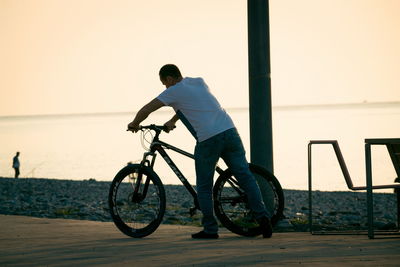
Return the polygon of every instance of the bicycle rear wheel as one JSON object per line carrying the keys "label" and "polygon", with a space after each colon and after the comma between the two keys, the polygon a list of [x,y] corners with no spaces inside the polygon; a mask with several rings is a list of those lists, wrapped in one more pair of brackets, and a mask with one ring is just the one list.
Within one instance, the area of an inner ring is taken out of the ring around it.
{"label": "bicycle rear wheel", "polygon": [[139,164],[131,164],[118,172],[111,184],[109,194],[109,203],[110,213],[113,220],[118,229],[128,236],[138,238],[144,237],[151,234],[157,229],[161,222],[166,208],[165,190],[161,181],[157,175],[151,168],[142,166]]}
{"label": "bicycle rear wheel", "polygon": [[[234,233],[245,236],[255,236],[261,234],[261,229],[248,205],[246,195],[243,189],[239,185],[237,180],[228,168],[217,179],[213,189],[214,205],[215,212],[222,225]],[[249,164],[250,171],[253,173],[262,192],[267,192],[267,194],[263,195],[263,200],[266,207],[272,215],[271,220],[272,225],[275,225],[279,219],[283,216],[284,202],[284,196],[281,186],[278,181],[273,175],[263,168],[252,164]]]}

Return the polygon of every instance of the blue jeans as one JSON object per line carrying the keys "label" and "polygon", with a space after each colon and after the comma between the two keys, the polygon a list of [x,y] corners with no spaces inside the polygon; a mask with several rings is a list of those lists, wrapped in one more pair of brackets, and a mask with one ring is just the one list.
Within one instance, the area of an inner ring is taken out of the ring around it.
{"label": "blue jeans", "polygon": [[261,193],[254,177],[250,171],[248,165],[245,155],[245,151],[240,137],[235,127],[214,136],[204,141],[197,143],[195,149],[195,157],[196,179],[198,199],[201,210],[203,214],[202,222],[205,232],[212,234],[218,232],[218,224],[214,216],[212,192],[213,184],[213,177],[215,172],[215,168],[219,158],[223,159],[234,175],[237,179],[240,185],[245,191],[248,198],[251,210],[254,212],[257,219],[265,216],[270,217],[263,202]]}

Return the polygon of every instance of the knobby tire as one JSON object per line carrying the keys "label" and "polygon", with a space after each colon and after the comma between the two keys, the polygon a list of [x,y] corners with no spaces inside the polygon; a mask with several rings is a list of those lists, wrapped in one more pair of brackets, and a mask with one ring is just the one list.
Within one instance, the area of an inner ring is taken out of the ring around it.
{"label": "knobby tire", "polygon": [[[214,205],[214,209],[217,217],[223,226],[234,233],[245,236],[256,236],[261,234],[261,229],[253,214],[250,209],[245,196],[244,190],[240,188],[236,179],[228,168],[217,179],[213,189]],[[283,191],[279,182],[273,175],[263,168],[253,164],[249,164],[250,170],[256,178],[262,182],[257,182],[260,187],[269,192],[266,196],[263,196],[263,200],[268,210],[272,213],[271,221],[273,226],[283,217],[284,199]],[[231,186],[233,183],[234,187]]]}
{"label": "knobby tire", "polygon": [[[159,177],[151,168],[143,166],[139,164],[130,164],[119,171],[111,183],[109,194],[109,202],[110,214],[115,224],[119,230],[130,237],[141,238],[149,235],[157,229],[162,221],[166,207],[166,200],[164,187]],[[137,183],[140,177],[141,183]]]}

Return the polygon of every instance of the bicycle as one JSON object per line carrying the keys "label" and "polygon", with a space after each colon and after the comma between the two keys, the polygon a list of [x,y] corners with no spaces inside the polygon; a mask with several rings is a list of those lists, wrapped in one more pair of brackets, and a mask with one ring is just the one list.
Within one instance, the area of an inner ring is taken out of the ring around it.
{"label": "bicycle", "polygon": [[[109,205],[111,217],[119,230],[130,237],[139,238],[147,236],[153,233],[161,223],[166,209],[166,198],[164,186],[160,178],[153,169],[157,153],[158,152],[173,171],[193,198],[194,206],[188,211],[192,217],[196,210],[200,210],[196,191],[191,185],[167,153],[165,149],[169,149],[188,157],[194,159],[194,155],[160,140],[159,136],[162,131],[168,131],[165,127],[152,124],[147,126],[141,126],[142,138],[145,139],[143,132],[155,133],[151,142],[149,151],[144,153],[143,158],[139,164],[129,164],[117,173],[111,184],[109,194]],[[255,236],[261,234],[261,229],[248,206],[246,195],[229,169],[223,170],[217,165],[216,170],[219,176],[213,186],[214,211],[221,224],[234,233],[245,236]],[[273,215],[271,221],[274,226],[283,215],[284,203],[283,192],[280,183],[273,175],[263,168],[249,163],[250,170],[256,178],[258,184],[262,191],[268,191],[267,196],[263,196],[265,205]]]}

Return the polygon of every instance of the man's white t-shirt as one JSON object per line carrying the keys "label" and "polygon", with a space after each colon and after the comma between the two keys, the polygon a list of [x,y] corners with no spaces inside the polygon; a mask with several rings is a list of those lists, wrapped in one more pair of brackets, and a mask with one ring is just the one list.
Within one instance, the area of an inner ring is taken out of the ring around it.
{"label": "man's white t-shirt", "polygon": [[211,93],[207,85],[202,78],[192,78],[186,77],[176,84],[163,91],[157,98],[166,105],[172,107],[178,115],[180,119],[196,139],[199,142],[206,140],[222,132],[235,127],[233,121],[223,108],[222,108],[217,100]]}

